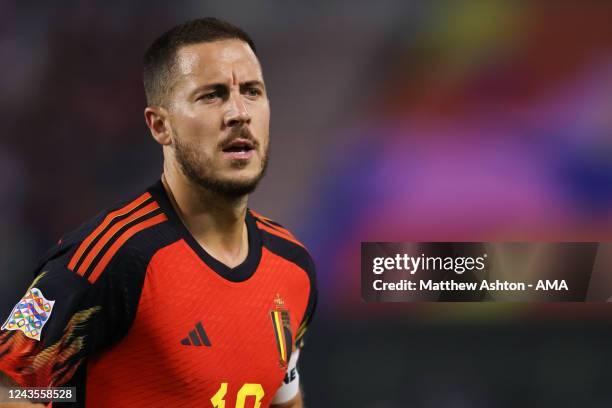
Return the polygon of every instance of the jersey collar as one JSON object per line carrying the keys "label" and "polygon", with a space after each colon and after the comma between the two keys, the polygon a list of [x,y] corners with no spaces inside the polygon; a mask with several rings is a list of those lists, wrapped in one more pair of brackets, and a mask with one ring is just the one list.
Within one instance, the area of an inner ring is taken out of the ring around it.
{"label": "jersey collar", "polygon": [[185,226],[172,205],[161,180],[152,185],[148,190],[153,196],[167,216],[170,224],[174,227],[179,235],[191,248],[207,266],[222,277],[233,282],[241,282],[250,278],[255,272],[260,262],[262,250],[262,242],[260,232],[256,225],[256,222],[249,209],[247,209],[246,216],[246,221],[248,236],[248,244],[249,246],[247,258],[238,266],[231,268],[214,258],[203,248],[199,244]]}

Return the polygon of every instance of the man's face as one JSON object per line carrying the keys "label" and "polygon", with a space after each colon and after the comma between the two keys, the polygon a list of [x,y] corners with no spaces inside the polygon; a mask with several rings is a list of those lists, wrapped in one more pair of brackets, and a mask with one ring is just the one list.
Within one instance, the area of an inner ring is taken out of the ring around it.
{"label": "man's face", "polygon": [[168,97],[169,121],[171,128],[174,157],[185,175],[193,182],[214,192],[234,197],[241,196],[252,192],[263,175],[267,162],[270,110],[260,64],[248,44],[240,40],[230,39],[184,46],[177,52],[176,69],[174,85]]}

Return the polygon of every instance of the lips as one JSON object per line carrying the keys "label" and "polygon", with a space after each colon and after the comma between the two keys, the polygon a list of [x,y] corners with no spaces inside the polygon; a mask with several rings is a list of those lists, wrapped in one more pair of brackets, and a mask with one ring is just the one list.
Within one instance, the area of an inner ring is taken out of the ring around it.
{"label": "lips", "polygon": [[230,141],[222,146],[223,155],[231,160],[235,160],[244,161],[250,159],[254,154],[255,150],[255,146],[254,142],[248,139],[242,138],[238,138]]}
{"label": "lips", "polygon": [[252,151],[254,148],[254,143],[247,139],[238,138],[240,139],[235,139],[231,141],[223,146],[222,151],[226,153],[242,153]]}

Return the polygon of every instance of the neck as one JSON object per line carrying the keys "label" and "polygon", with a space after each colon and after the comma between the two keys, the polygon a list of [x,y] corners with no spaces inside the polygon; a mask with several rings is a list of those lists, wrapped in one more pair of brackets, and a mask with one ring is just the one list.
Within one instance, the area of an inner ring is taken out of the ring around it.
{"label": "neck", "polygon": [[186,227],[196,240],[210,255],[231,268],[241,264],[248,254],[248,235],[245,221],[248,196],[230,198],[215,193],[191,182],[182,174],[166,170],[162,176],[162,181],[174,208]]}

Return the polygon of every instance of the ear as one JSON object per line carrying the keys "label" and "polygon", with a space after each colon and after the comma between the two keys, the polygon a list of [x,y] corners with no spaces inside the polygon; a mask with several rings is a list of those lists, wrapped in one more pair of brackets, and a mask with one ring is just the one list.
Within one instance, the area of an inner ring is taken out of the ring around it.
{"label": "ear", "polygon": [[171,129],[168,120],[168,113],[166,109],[162,107],[149,107],[151,106],[145,108],[144,113],[145,121],[150,130],[153,137],[159,144],[165,146],[170,145],[172,141],[171,134]]}

